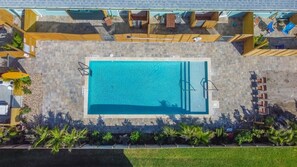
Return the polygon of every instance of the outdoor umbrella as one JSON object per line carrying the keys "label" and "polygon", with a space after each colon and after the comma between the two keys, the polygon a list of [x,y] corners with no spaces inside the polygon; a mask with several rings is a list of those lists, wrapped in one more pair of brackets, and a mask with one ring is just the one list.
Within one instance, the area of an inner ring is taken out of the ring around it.
{"label": "outdoor umbrella", "polygon": [[7,79],[18,79],[22,78],[27,77],[30,75],[22,72],[8,72],[6,73],[2,74],[2,78]]}

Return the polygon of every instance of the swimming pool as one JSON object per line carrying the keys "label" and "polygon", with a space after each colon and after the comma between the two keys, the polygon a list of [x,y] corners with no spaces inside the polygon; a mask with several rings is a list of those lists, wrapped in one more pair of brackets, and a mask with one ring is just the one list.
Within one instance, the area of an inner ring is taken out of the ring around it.
{"label": "swimming pool", "polygon": [[87,114],[92,115],[135,114],[165,115],[182,114],[208,114],[208,94],[207,90],[208,72],[208,61],[126,61],[118,60],[116,61],[89,61],[89,66],[90,70],[88,78],[88,83]]}

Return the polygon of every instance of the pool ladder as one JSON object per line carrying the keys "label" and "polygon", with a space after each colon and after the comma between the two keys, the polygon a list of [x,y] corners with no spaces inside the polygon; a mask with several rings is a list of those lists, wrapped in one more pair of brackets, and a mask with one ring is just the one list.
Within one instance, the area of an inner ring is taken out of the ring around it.
{"label": "pool ladder", "polygon": [[79,67],[78,70],[82,76],[89,75],[90,74],[90,70],[89,66],[88,66],[85,64],[81,62],[78,62]]}
{"label": "pool ladder", "polygon": [[[218,90],[214,83],[212,82],[214,81],[209,80],[205,80],[207,79],[203,78],[200,83],[203,88],[204,92],[203,90],[203,95],[204,99],[207,99],[208,97],[208,92],[209,90],[213,90],[218,91]],[[208,85],[210,85],[207,83],[211,83],[212,84],[214,88],[213,89],[209,89]]]}
{"label": "pool ladder", "polygon": [[186,84],[188,84],[190,87],[190,89],[182,88],[183,91],[196,91],[196,90],[189,81],[180,80]]}

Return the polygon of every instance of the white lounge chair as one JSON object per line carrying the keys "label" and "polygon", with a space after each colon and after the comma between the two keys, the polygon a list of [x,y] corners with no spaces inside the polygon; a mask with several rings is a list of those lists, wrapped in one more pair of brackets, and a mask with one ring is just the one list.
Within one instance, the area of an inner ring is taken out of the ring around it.
{"label": "white lounge chair", "polygon": [[8,104],[5,102],[0,102],[0,115],[8,115]]}

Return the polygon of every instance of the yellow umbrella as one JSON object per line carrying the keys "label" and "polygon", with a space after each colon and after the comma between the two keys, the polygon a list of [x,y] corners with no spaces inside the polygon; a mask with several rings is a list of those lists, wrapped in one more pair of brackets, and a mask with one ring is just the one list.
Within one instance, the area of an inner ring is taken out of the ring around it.
{"label": "yellow umbrella", "polygon": [[2,78],[7,79],[18,79],[22,78],[27,77],[30,75],[25,73],[19,72],[8,72],[3,74],[2,73]]}

